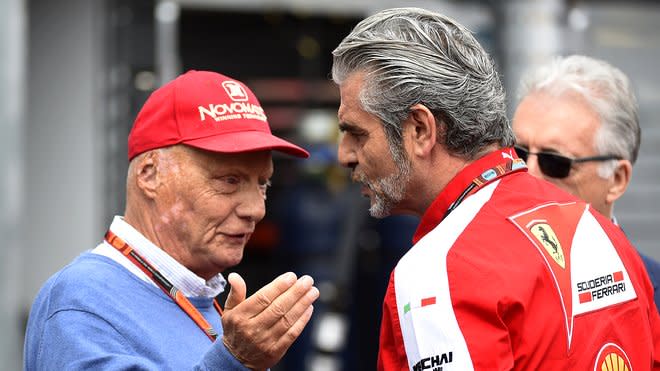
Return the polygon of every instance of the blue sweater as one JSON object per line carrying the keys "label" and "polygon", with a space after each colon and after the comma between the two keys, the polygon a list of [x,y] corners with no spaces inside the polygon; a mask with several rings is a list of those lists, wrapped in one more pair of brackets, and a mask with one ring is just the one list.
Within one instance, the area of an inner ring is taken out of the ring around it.
{"label": "blue sweater", "polygon": [[[227,350],[220,337],[214,344],[175,302],[158,288],[143,281],[109,258],[91,253],[84,253],[66,267],[49,279],[39,293],[33,304],[27,327],[24,354],[24,370],[31,370],[214,370],[247,370]],[[220,317],[214,307],[210,298],[189,298],[218,333],[222,334]]]}

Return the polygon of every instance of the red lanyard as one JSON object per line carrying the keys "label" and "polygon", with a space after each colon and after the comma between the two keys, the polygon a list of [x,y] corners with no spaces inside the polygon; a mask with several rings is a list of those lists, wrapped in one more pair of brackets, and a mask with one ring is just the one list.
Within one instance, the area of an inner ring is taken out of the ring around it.
{"label": "red lanyard", "polygon": [[[133,248],[112,232],[108,231],[105,236],[105,240],[124,255],[139,268],[159,286],[198,326],[213,342],[219,335],[191,302],[156,269],[152,265],[136,252]],[[213,301],[214,306],[220,315],[222,315],[222,309],[215,299]]]}
{"label": "red lanyard", "polygon": [[449,206],[442,219],[446,218],[468,195],[473,193],[483,186],[507,174],[521,170],[526,168],[524,161],[520,159],[507,160],[504,164],[499,164],[492,168],[488,169],[471,181],[467,187],[455,201]]}

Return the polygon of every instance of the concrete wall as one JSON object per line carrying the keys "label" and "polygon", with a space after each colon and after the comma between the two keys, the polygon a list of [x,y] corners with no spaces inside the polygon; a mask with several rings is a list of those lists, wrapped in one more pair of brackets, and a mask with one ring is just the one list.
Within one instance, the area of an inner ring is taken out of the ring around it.
{"label": "concrete wall", "polygon": [[0,224],[0,287],[4,303],[0,310],[0,364],[8,370],[20,370],[20,356],[22,335],[20,301],[22,297],[20,287],[23,243],[19,229],[23,215],[24,194],[23,189],[23,154],[24,124],[23,109],[25,98],[25,67],[26,12],[23,0],[4,0],[0,5]]}
{"label": "concrete wall", "polygon": [[101,183],[104,175],[99,151],[102,117],[97,116],[98,98],[97,80],[100,75],[99,15],[97,8],[101,2],[81,0],[35,1],[29,1],[29,24],[27,78],[27,96],[25,108],[24,192],[27,196],[24,203],[24,221],[22,225],[23,256],[22,275],[23,286],[20,303],[26,311],[39,288],[47,278],[83,251],[94,247],[101,240],[104,229],[100,222]]}

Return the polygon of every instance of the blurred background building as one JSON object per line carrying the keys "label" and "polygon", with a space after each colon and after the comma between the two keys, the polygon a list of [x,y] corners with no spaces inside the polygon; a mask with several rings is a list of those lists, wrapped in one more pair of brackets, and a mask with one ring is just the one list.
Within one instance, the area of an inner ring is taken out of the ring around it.
{"label": "blurred background building", "polygon": [[489,1],[301,0],[0,0],[0,288],[4,298],[0,311],[0,369],[21,369],[24,324],[31,302],[45,280],[81,252],[98,244],[113,215],[123,213],[127,134],[139,107],[154,88],[188,69],[212,69],[246,82],[261,100],[275,132],[307,146],[313,155],[306,162],[276,155],[276,172],[269,198],[267,215],[256,231],[238,271],[245,275],[250,293],[286,269],[314,275],[322,294],[313,321],[276,370],[374,370],[381,302],[391,268],[408,247],[417,221],[413,218],[399,217],[377,221],[367,216],[367,204],[347,181],[346,173],[336,165],[338,91],[329,79],[332,50],[360,19],[380,9],[398,6],[418,6],[448,14],[473,30],[497,62],[509,96],[511,112],[515,105],[515,90],[523,70],[558,54],[579,53],[602,58],[619,67],[632,78],[641,108],[642,147],[630,187],[614,211],[634,244],[642,251],[660,260],[657,229],[660,225],[660,79],[657,61],[660,57],[660,3],[652,1],[496,0]]}

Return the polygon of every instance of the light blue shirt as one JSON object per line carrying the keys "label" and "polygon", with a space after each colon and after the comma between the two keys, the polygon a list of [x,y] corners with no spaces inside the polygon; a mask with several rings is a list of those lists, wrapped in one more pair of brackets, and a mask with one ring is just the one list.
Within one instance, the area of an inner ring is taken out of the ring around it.
{"label": "light blue shirt", "polygon": [[[29,316],[24,349],[24,370],[213,370],[242,371],[247,370],[226,348],[221,340],[212,343],[206,335],[173,300],[154,284],[146,280],[118,259],[110,258],[101,251],[84,253],[48,280],[37,295]],[[195,279],[175,264],[168,277],[190,292],[196,292],[199,296],[189,297],[190,301],[222,337],[221,319],[214,307],[212,294],[217,290],[221,281],[205,282]],[[113,223],[113,232],[127,239],[135,237],[127,234]],[[167,270],[167,264],[158,261],[159,269]],[[144,243],[131,240],[137,246],[143,247]],[[154,258],[145,249],[139,252]]]}

